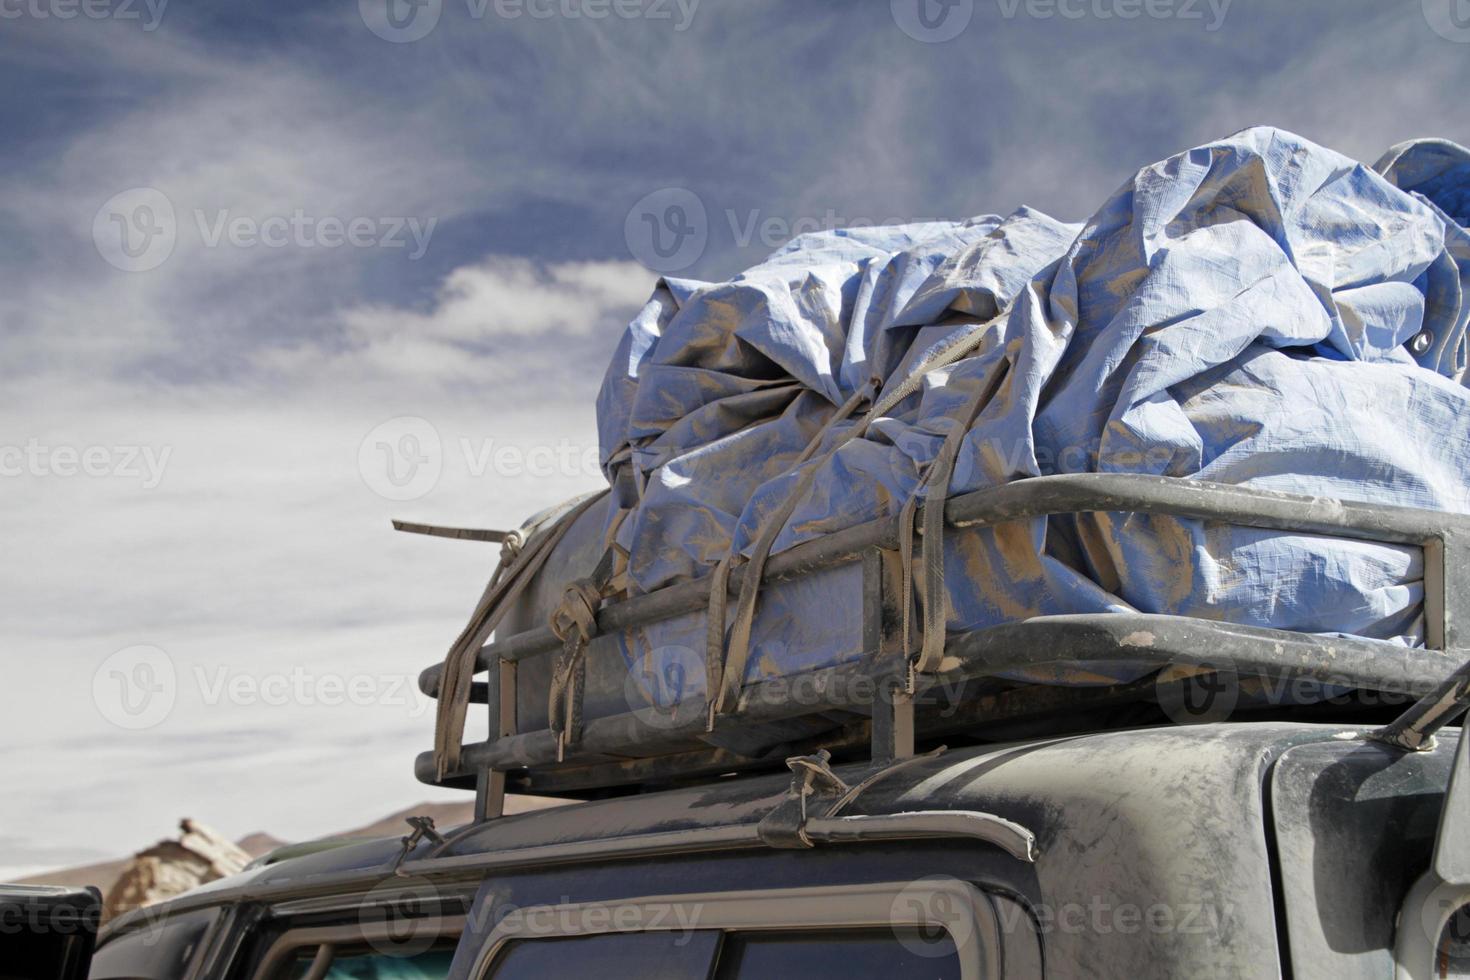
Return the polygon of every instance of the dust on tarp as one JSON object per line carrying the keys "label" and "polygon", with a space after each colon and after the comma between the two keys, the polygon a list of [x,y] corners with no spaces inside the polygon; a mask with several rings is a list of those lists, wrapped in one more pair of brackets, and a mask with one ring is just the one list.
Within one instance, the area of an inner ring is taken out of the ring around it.
{"label": "dust on tarp", "polygon": [[[1441,140],[1395,146],[1374,169],[1284,131],[1257,127],[1143,168],[1080,225],[1027,209],[961,221],[832,231],[798,237],[763,263],[723,283],[663,279],[618,346],[598,400],[598,423],[622,588],[640,594],[880,517],[898,515],[918,501],[1060,472],[1142,473],[1445,511],[1470,512],[1470,392],[1464,387],[1470,310],[1470,151]],[[1422,645],[1423,560],[1419,549],[1227,526],[1163,516],[1096,514],[1031,519],[946,537],[942,545],[943,609],[931,612],[948,631],[971,630],[1048,613],[1148,612]],[[739,682],[856,659],[860,599],[853,577],[837,571],[762,593]],[[619,635],[623,659],[658,677],[677,669],[683,696],[705,696],[705,617],[687,616]]]}

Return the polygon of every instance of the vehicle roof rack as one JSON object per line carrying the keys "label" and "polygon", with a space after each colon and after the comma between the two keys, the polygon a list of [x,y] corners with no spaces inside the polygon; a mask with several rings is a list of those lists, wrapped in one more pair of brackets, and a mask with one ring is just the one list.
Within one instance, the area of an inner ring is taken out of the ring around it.
{"label": "vehicle roof rack", "polygon": [[[1424,648],[1389,648],[1379,641],[1253,627],[1188,617],[1126,613],[1044,616],[948,636],[941,670],[910,678],[897,601],[899,519],[873,521],[807,541],[770,558],[762,582],[784,581],[854,562],[862,565],[864,654],[854,662],[804,673],[802,703],[762,694],[768,682],[752,681],[732,711],[716,720],[714,734],[738,736],[741,726],[857,711],[841,693],[865,682],[875,695],[865,709],[870,718],[802,749],[851,748],[864,739],[875,762],[914,755],[916,704],[943,686],[1057,664],[1112,661],[1151,665],[1179,676],[1232,670],[1238,675],[1360,689],[1422,699],[1375,737],[1404,748],[1421,748],[1436,728],[1455,720],[1470,698],[1470,516],[1166,477],[1091,473],[1036,477],[950,498],[943,503],[946,525],[957,529],[983,527],[1050,515],[1113,512],[1192,518],[1245,527],[1417,546],[1424,550]],[[440,777],[431,751],[417,757],[416,775],[427,784],[477,789],[477,817],[499,815],[508,771],[536,772],[536,792],[571,792],[589,768],[618,766],[631,782],[722,773],[755,765],[781,765],[789,750],[752,759],[703,741],[709,721],[701,703],[649,726],[638,712],[588,720],[576,748],[559,759],[558,737],[551,730],[523,731],[515,727],[515,665],[561,649],[561,640],[546,626],[495,639],[479,650],[473,670],[490,674],[489,682],[472,685],[471,702],[499,706],[499,736],[462,746],[459,768]],[[593,636],[659,622],[706,608],[708,581],[700,578],[598,607]],[[1139,700],[1138,685],[1090,692],[1027,688],[980,697],[957,714],[967,725],[1112,697]],[[437,698],[441,664],[421,673],[420,689]],[[730,572],[728,591],[736,596],[748,565]]]}
{"label": "vehicle roof rack", "polygon": [[493,543],[504,543],[514,532],[484,529],[458,528],[396,520],[392,520],[393,529],[401,532],[454,539]]}

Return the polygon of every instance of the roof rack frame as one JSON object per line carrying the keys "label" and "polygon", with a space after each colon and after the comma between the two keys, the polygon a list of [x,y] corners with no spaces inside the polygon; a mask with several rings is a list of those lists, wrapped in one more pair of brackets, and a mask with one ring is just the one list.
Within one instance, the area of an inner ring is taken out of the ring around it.
{"label": "roof rack frame", "polygon": [[[1136,513],[1213,521],[1238,526],[1421,547],[1424,555],[1425,647],[1384,658],[1382,645],[1368,641],[1238,626],[1193,618],[1128,614],[1046,617],[951,636],[943,674],[920,676],[914,694],[919,697],[939,683],[970,680],[1066,660],[1144,662],[1163,667],[1188,663],[1201,650],[1230,658],[1243,672],[1290,679],[1351,680],[1365,688],[1432,700],[1470,656],[1470,516],[1166,477],[1091,473],[1035,477],[951,498],[944,503],[946,523],[955,528],[987,527],[1043,516],[1100,512]],[[865,677],[883,693],[869,704],[874,758],[900,758],[914,750],[914,701],[899,683],[907,664],[896,629],[898,518],[868,522],[796,545],[770,559],[763,580],[776,583],[856,561],[863,563],[864,655],[859,661],[804,674],[815,699],[796,707],[759,698],[761,683],[751,684],[722,727],[830,711],[854,711],[855,705],[824,699],[823,692]],[[549,627],[541,627],[485,644],[476,658],[476,672],[495,670],[499,683],[476,685],[471,699],[482,704],[495,697],[500,707],[496,738],[464,746],[461,768],[443,781],[444,786],[479,782],[485,817],[498,813],[506,769],[557,766],[555,738],[550,731],[519,732],[515,718],[515,664],[561,648]],[[681,750],[705,732],[703,710],[652,732],[632,714],[588,720],[581,746],[584,758],[569,754],[565,764],[589,761],[584,754],[619,755]],[[700,578],[603,606],[596,614],[596,636],[703,610],[708,583]],[[437,697],[440,667],[435,664],[420,675],[421,690]],[[430,753],[415,763],[420,780],[437,784]],[[731,573],[729,591],[737,595],[747,565]],[[1151,646],[1140,643],[1140,634],[1152,634]]]}

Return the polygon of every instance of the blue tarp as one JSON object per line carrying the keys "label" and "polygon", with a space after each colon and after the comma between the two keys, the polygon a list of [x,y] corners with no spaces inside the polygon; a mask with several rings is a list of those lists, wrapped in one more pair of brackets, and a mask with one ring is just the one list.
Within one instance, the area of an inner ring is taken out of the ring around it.
{"label": "blue tarp", "polygon": [[[1374,170],[1285,131],[1258,127],[1143,168],[1082,224],[1063,223],[1031,209],[961,221],[840,230],[800,236],[751,270],[719,284],[665,278],[619,345],[597,403],[603,458],[617,506],[631,510],[617,532],[635,593],[706,574],[733,547],[747,555],[759,526],[796,485],[798,456],[840,405],[871,380],[891,392],[942,346],[970,336],[975,350],[952,365],[925,373],[918,389],[857,438],[826,452],[856,419],[833,426],[810,463],[819,472],[780,534],[774,550],[901,510],[969,399],[1002,358],[1009,370],[966,433],[949,491],[955,494],[1058,471],[1145,473],[1470,513],[1470,392],[1464,385],[1470,305],[1470,151],[1440,140],[1395,146]],[[1422,555],[1415,549],[1136,516],[1102,514],[1037,520],[949,537],[945,546],[949,630],[973,629],[1035,615],[1111,611],[1169,613],[1296,630],[1422,643]],[[832,575],[832,585],[774,595],[758,619],[749,676],[798,670],[856,656],[848,640],[826,643],[801,620],[835,621],[833,601],[858,611],[850,582]],[[704,627],[694,618],[652,629],[635,647],[700,646]]]}

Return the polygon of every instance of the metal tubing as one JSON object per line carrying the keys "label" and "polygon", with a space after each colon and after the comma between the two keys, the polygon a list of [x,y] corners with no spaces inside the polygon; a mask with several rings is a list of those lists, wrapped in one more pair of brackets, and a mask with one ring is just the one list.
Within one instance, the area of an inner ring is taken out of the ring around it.
{"label": "metal tubing", "polygon": [[[1134,664],[1145,668],[1203,665],[1216,669],[1232,668],[1237,675],[1310,680],[1328,689],[1348,685],[1417,699],[1435,690],[1459,664],[1438,651],[1419,648],[1386,649],[1378,642],[1225,624],[1177,616],[1092,614],[1035,618],[952,637],[947,657],[956,663],[949,671],[917,677],[916,698],[972,680],[1051,665],[1085,662]],[[867,660],[748,685],[735,711],[720,721],[735,728],[826,711],[871,712],[873,698],[892,667],[880,660]],[[683,703],[671,714],[650,718],[646,712],[633,712],[587,721],[584,742],[606,754],[654,755],[687,747],[704,731],[705,716],[701,704]],[[555,765],[555,738],[545,730],[466,746],[461,758],[465,773],[481,767],[516,768]],[[433,783],[433,753],[422,753],[415,762],[417,778]]]}
{"label": "metal tubing", "polygon": [[[1293,494],[1201,481],[1141,475],[1089,473],[1036,477],[951,498],[945,504],[947,523],[958,528],[994,525],[1056,514],[1099,512],[1141,513],[1217,521],[1238,526],[1432,547],[1445,539],[1470,540],[1470,516],[1418,509]],[[795,546],[770,559],[766,581],[781,581],[859,559],[867,549],[897,547],[897,518],[886,518],[845,529]],[[707,605],[707,581],[698,578],[603,607],[596,616],[597,634],[613,632],[700,611]],[[484,646],[477,657],[476,672],[486,670],[501,660],[516,661],[560,649],[560,643],[547,627],[541,627]],[[420,687],[427,695],[436,696],[441,665],[435,664],[420,674]],[[734,569],[728,582],[731,595],[737,594],[746,568]]]}
{"label": "metal tubing", "polygon": [[1409,708],[1393,722],[1374,733],[1374,739],[1411,751],[1421,751],[1432,747],[1434,733],[1461,715],[1470,703],[1470,662],[1467,662],[1451,675],[1438,687]]}
{"label": "metal tubing", "polygon": [[911,840],[940,837],[962,837],[985,841],[1004,850],[1018,860],[1034,864],[1037,857],[1036,837],[1033,833],[1016,823],[991,814],[965,810],[948,811],[912,811],[889,814],[808,818],[802,826],[806,838],[817,843],[836,843],[887,840]]}

